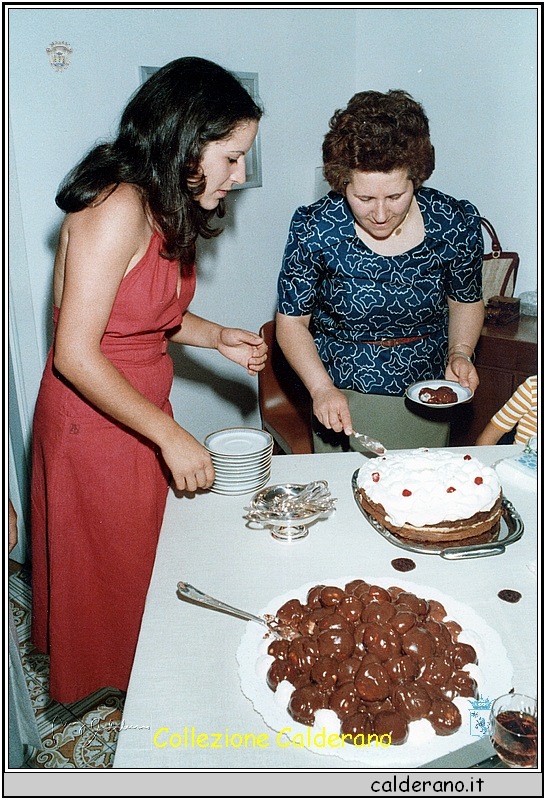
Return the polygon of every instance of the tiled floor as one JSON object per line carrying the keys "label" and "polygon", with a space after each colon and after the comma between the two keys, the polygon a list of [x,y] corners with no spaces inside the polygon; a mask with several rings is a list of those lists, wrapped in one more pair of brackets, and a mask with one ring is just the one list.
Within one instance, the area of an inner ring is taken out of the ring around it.
{"label": "tiled floor", "polygon": [[86,698],[70,705],[61,705],[49,697],[49,658],[34,648],[30,641],[30,621],[31,589],[28,571],[10,560],[9,598],[17,629],[23,666],[43,746],[41,750],[32,749],[23,769],[95,769],[112,768],[119,729],[121,724],[125,694],[117,689],[106,689],[98,691]]}

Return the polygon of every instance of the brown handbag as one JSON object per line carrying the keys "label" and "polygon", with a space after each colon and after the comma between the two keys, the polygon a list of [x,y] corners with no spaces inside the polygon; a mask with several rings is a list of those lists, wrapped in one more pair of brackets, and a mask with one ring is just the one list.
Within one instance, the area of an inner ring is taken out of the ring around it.
{"label": "brown handbag", "polygon": [[491,253],[484,255],[483,262],[482,278],[483,298],[486,306],[490,298],[500,296],[513,297],[519,262],[519,255],[514,252],[503,252],[497,235],[493,225],[483,216],[480,221],[492,240]]}

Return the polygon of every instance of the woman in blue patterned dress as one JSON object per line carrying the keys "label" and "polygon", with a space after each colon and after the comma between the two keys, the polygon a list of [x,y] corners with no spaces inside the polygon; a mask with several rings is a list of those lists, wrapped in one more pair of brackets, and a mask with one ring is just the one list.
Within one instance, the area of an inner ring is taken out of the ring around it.
{"label": "woman in blue patterned dress", "polygon": [[333,190],[312,205],[297,209],[292,220],[278,285],[277,339],[286,356],[309,390],[313,405],[316,450],[347,448],[353,428],[379,438],[388,447],[446,446],[450,429],[442,411],[423,408],[404,399],[405,388],[417,381],[444,378],[475,390],[479,381],[473,362],[474,349],[482,328],[484,313],[481,289],[483,246],[479,211],[466,200],[459,201],[435,189],[422,187],[434,169],[434,150],[430,141],[428,121],[422,106],[402,90],[383,93],[370,91],[356,94],[345,109],[335,112],[323,144],[324,175]]}

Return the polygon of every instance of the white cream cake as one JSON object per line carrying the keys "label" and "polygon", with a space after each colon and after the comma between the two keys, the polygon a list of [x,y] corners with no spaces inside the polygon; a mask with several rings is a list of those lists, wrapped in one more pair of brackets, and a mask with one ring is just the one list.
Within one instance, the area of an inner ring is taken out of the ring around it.
{"label": "white cream cake", "polygon": [[478,536],[499,527],[501,511],[501,486],[497,473],[461,448],[460,452],[422,449],[390,454],[369,460],[360,469],[357,480],[359,498],[365,510],[388,529],[406,538],[428,541],[457,540]]}

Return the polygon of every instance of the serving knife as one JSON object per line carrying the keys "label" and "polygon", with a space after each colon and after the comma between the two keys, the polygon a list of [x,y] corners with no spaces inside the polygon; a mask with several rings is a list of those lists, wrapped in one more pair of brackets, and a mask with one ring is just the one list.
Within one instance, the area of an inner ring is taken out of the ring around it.
{"label": "serving knife", "polygon": [[384,445],[380,442],[364,434],[353,431],[352,434],[362,446],[378,455],[384,455],[387,451]]}

